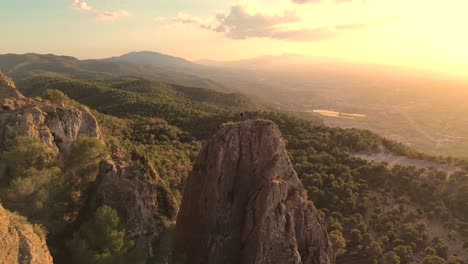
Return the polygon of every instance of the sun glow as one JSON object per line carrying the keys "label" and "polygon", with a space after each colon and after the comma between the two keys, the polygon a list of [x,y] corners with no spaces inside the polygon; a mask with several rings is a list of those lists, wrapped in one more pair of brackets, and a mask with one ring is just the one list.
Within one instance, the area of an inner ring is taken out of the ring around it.
{"label": "sun glow", "polygon": [[[324,54],[352,59],[401,65],[415,66],[439,70],[447,72],[457,72],[468,75],[468,37],[466,33],[468,2],[460,0],[443,1],[401,0],[386,1],[382,0],[373,0],[361,5],[344,4],[333,9],[329,6],[327,12],[323,12],[321,17],[317,17],[315,11],[309,11],[313,14],[307,22],[312,24],[314,20],[326,21],[330,23],[339,21],[343,23],[362,23],[366,21],[375,25],[352,32],[339,39],[325,43],[307,43],[299,44],[301,52],[313,55]],[[308,7],[300,12],[305,15],[310,7]]]}

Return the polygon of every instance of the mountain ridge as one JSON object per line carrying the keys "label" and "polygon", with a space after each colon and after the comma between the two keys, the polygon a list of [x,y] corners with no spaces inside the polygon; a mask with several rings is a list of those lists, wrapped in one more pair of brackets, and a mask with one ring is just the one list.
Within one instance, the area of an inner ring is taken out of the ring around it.
{"label": "mountain ridge", "polygon": [[193,62],[187,60],[183,58],[152,51],[133,51],[128,53],[118,56],[102,59],[102,60],[113,61],[117,61],[117,62],[121,61],[128,62],[136,64],[150,64],[162,66],[167,67],[193,67],[200,66]]}
{"label": "mountain ridge", "polygon": [[[154,52],[150,52],[152,56],[148,57],[145,53],[130,53],[117,57],[101,59],[80,60],[76,58],[68,56],[60,56],[49,54],[37,54],[33,53],[23,54],[8,54],[0,55],[0,69],[10,76],[17,82],[35,75],[46,74],[63,74],[75,78],[87,79],[92,78],[105,78],[123,76],[133,76],[142,78],[159,79],[172,83],[187,86],[207,88],[222,91],[228,90],[226,87],[206,77],[192,73],[192,69],[204,69],[205,66],[198,65],[177,57]],[[143,63],[139,59],[144,59]]]}

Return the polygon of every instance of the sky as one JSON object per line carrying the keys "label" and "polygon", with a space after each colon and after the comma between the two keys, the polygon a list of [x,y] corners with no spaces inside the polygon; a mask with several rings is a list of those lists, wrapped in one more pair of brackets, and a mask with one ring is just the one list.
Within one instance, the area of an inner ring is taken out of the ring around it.
{"label": "sky", "polygon": [[466,29],[468,22],[468,1],[464,0],[252,0],[244,1],[214,0],[5,0],[0,0],[0,23],[2,27],[0,42],[0,53],[49,53],[74,56],[81,59],[111,57],[132,51],[151,50],[182,57],[191,60],[205,59],[220,60],[234,60],[272,54],[292,53],[359,61],[430,68],[448,72],[468,73],[468,35]]}

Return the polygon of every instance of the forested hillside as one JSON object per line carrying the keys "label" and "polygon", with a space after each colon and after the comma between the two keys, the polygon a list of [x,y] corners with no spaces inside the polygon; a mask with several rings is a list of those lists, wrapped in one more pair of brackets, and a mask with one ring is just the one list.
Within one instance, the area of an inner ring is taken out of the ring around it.
{"label": "forested hillside", "polygon": [[[130,77],[77,79],[51,74],[19,79],[18,86],[26,96],[39,96],[56,104],[77,105],[83,104],[90,108],[100,124],[105,143],[83,136],[75,142],[67,156],[55,158],[36,141],[19,137],[1,150],[1,163],[7,174],[0,179],[0,200],[7,209],[20,212],[35,224],[41,224],[49,235],[47,241],[53,256],[63,261],[64,257],[60,252],[65,247],[75,255],[86,252],[95,263],[122,262],[133,256],[133,242],[124,239],[125,231],[119,222],[119,216],[114,209],[106,207],[98,208],[89,220],[79,219],[74,225],[69,224],[76,215],[73,208],[82,204],[89,191],[93,188],[100,158],[112,154],[111,146],[117,145],[127,152],[137,151],[146,155],[174,195],[177,202],[181,200],[187,177],[202,144],[225,122],[256,118],[269,119],[277,124],[286,142],[286,146],[294,166],[310,198],[322,213],[339,263],[390,263],[457,264],[468,260],[468,161],[424,155],[366,130],[324,127],[319,120],[307,120],[288,113],[275,112],[256,104],[239,94],[223,94],[206,89],[192,88],[168,84],[164,82]],[[397,166],[390,168],[384,164],[370,163],[352,155],[358,153],[389,152],[420,159],[426,159],[458,167],[459,171],[450,175],[435,169],[421,169]],[[157,256],[149,263],[166,263],[171,253],[171,241],[172,223],[167,220],[165,235],[158,243]],[[106,228],[112,236],[98,228]],[[62,240],[70,241],[63,246]]]}
{"label": "forested hillside", "polygon": [[200,122],[209,127],[207,123],[216,120],[223,122],[224,118],[231,113],[249,110],[260,110],[266,108],[252,102],[244,96],[239,94],[225,94],[202,88],[191,88],[168,84],[164,82],[132,78],[112,78],[83,81],[68,78],[61,76],[45,76],[41,75],[19,83],[19,89],[29,96],[39,96],[48,89],[58,89],[74,99],[100,112],[121,117],[158,117],[163,118],[172,124],[184,129],[193,131],[194,135],[200,138],[209,136],[212,131],[207,131],[205,127],[199,126]]}
{"label": "forested hillside", "polygon": [[30,53],[26,54],[4,54],[0,55],[0,70],[16,80],[42,74],[60,74],[81,79],[87,79],[105,76],[109,77],[128,76],[134,76],[162,80],[182,85],[202,87],[219,90],[226,90],[223,86],[204,77],[193,74],[193,68],[204,67],[193,63],[189,62],[179,58],[157,53],[130,53],[123,56],[106,59],[96,60],[82,60],[69,56],[59,56],[51,54],[43,54]]}

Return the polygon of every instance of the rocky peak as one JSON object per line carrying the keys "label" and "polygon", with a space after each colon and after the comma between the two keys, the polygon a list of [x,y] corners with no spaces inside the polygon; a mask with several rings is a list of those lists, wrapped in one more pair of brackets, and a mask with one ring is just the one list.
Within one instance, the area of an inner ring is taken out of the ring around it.
{"label": "rocky peak", "polygon": [[13,98],[18,99],[23,97],[16,88],[16,87],[13,81],[8,77],[1,72],[0,73],[0,98],[12,97]]}
{"label": "rocky peak", "polygon": [[43,143],[55,152],[62,151],[67,151],[73,141],[77,139],[80,134],[102,138],[98,123],[89,110],[82,106],[72,106],[56,105],[46,100],[38,99],[26,98],[17,90],[13,81],[0,72],[0,147],[17,136],[27,136],[39,139]]}
{"label": "rocky peak", "polygon": [[10,110],[15,107],[14,106],[15,101],[19,100],[23,100],[25,99],[23,95],[17,90],[15,85],[13,81],[1,72],[0,73],[0,102],[2,110]]}
{"label": "rocky peak", "polygon": [[184,255],[188,263],[296,263],[334,263],[334,257],[326,230],[321,221],[317,210],[312,202],[308,201],[306,192],[291,164],[278,128],[271,121],[261,120],[250,120],[242,122],[223,125],[219,131],[206,145],[201,152],[187,183],[176,225],[176,249]]}
{"label": "rocky peak", "polygon": [[33,264],[52,264],[53,262],[52,258],[46,244],[44,237],[39,236],[36,232],[41,232],[38,227],[35,228],[22,217],[6,210],[0,205],[0,263],[10,263]]}

